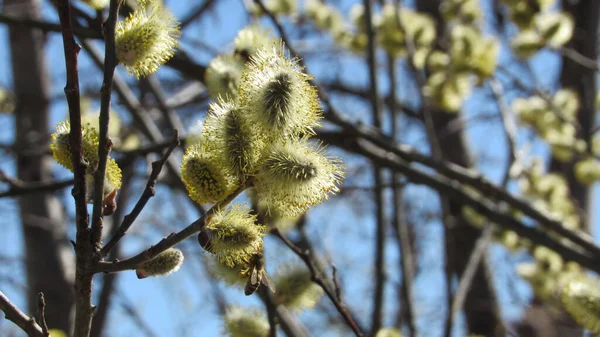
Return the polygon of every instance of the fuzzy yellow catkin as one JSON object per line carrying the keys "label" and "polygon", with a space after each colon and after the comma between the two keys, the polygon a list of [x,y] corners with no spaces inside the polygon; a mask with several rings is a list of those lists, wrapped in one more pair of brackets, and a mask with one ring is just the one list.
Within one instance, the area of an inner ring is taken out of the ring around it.
{"label": "fuzzy yellow catkin", "polygon": [[177,271],[183,263],[184,257],[183,253],[179,249],[173,248],[169,248],[152,259],[144,263],[136,269],[136,273],[139,279],[151,276],[167,275]]}
{"label": "fuzzy yellow catkin", "polygon": [[223,161],[215,159],[214,150],[210,152],[210,147],[199,143],[188,148],[184,154],[181,166],[181,172],[182,178],[191,199],[200,204],[209,203],[215,203],[223,199],[233,191],[235,187],[233,179],[229,174],[226,167],[217,164]]}
{"label": "fuzzy yellow catkin", "polygon": [[297,60],[288,59],[284,54],[281,48],[273,47],[269,49],[262,49],[256,52],[242,74],[238,91],[239,104],[245,107],[246,114],[251,123],[261,130],[264,135],[273,138],[284,138],[300,134],[314,134],[313,128],[320,126],[321,112],[316,90],[309,82],[312,77],[303,73],[301,67],[297,64]]}
{"label": "fuzzy yellow catkin", "polygon": [[283,218],[295,217],[303,213],[313,206],[318,204],[339,191],[338,187],[344,176],[344,167],[338,158],[327,156],[324,148],[317,143],[311,143],[306,138],[297,141],[275,144],[269,151],[263,164],[262,168],[256,176],[256,181],[255,185],[258,198],[266,204],[269,210],[274,210]]}
{"label": "fuzzy yellow catkin", "polygon": [[215,160],[219,161],[218,166],[227,167],[238,179],[241,183],[249,176],[254,173],[258,161],[265,146],[265,140],[260,133],[255,130],[246,115],[246,112],[243,107],[233,101],[228,101],[220,99],[210,104],[209,113],[204,124],[204,135],[213,145],[215,153]]}
{"label": "fuzzy yellow catkin", "polygon": [[600,333],[600,282],[596,279],[589,276],[582,275],[573,279],[567,284],[563,290],[561,298],[563,305],[568,313],[581,325],[586,329],[593,333]]}
{"label": "fuzzy yellow catkin", "polygon": [[227,336],[234,337],[260,337],[267,336],[269,332],[269,324],[264,310],[256,308],[244,308],[235,306],[227,309],[227,310],[224,316],[224,331]]}
{"label": "fuzzy yellow catkin", "polygon": [[389,328],[383,328],[379,330],[375,336],[376,337],[402,337],[402,335],[400,331],[394,328],[391,328],[387,327]]}
{"label": "fuzzy yellow catkin", "polygon": [[232,97],[236,97],[238,84],[244,67],[244,60],[238,55],[230,54],[216,56],[210,63],[205,73],[205,82],[210,95],[214,99]]}
{"label": "fuzzy yellow catkin", "polygon": [[178,43],[177,39],[180,35],[179,24],[171,12],[155,0],[138,0],[139,8],[134,11],[123,21],[118,22],[115,34],[115,50],[117,58],[130,74],[134,75],[138,78],[146,76],[155,72],[174,55],[174,50]]}
{"label": "fuzzy yellow catkin", "polygon": [[323,289],[317,284],[312,281],[310,272],[304,265],[290,265],[280,268],[274,281],[277,291],[275,295],[275,300],[277,304],[281,304],[291,309],[298,311],[312,308],[316,305],[323,294]]}
{"label": "fuzzy yellow catkin", "polygon": [[209,232],[209,236],[211,240],[211,245],[207,249],[210,253],[215,254],[219,262],[229,267],[234,267],[237,265],[243,265],[249,260],[251,256],[259,252],[263,249],[263,239],[266,229],[264,226],[256,224],[256,215],[251,214],[247,205],[239,204],[235,204],[224,209],[220,209],[214,213],[206,227]]}

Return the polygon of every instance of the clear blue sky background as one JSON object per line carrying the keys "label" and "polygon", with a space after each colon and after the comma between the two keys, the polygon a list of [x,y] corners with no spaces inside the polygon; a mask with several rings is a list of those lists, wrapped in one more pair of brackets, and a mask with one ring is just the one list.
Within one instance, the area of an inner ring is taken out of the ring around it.
{"label": "clear blue sky background", "polygon": [[[186,260],[180,272],[167,277],[138,280],[133,272],[120,273],[117,301],[135,305],[139,310],[141,320],[158,336],[221,336],[220,320],[210,294],[212,290],[200,262],[205,256],[191,238],[180,247],[186,252]],[[345,298],[357,317],[370,317],[372,286],[372,239],[374,235],[373,203],[361,200],[350,203],[335,199],[311,211],[309,223],[310,233],[323,253],[339,267]],[[441,260],[442,232],[438,220],[420,223],[420,243],[424,256],[421,262],[424,267],[417,280],[415,295],[421,333],[425,336],[433,336],[439,333],[445,313],[440,311],[445,301]],[[476,116],[495,114],[495,104],[488,101],[489,89],[476,89],[464,106],[468,122],[467,135],[475,157],[482,158],[479,167],[493,182],[500,182],[506,160],[506,147],[497,121],[477,121]],[[151,200],[132,234],[123,239],[126,256],[136,253],[169,232],[154,229],[150,225],[173,220],[174,228],[183,228],[196,214],[186,205],[184,194],[175,196],[159,186],[157,196]],[[4,257],[22,259],[22,240],[16,200],[0,199],[0,227],[3,233],[0,238],[0,288],[20,307],[25,307],[23,294],[24,274],[20,261],[5,262]],[[201,41],[219,51],[227,51],[238,30],[249,22],[240,0],[220,0],[217,5],[215,14],[188,28],[184,36]],[[492,247],[492,259],[505,267],[497,269],[499,297],[507,319],[516,319],[521,311],[520,301],[526,301],[530,291],[523,282],[515,278],[506,261],[520,261],[527,257],[507,254],[502,248]],[[47,46],[47,61],[52,78],[52,96],[63,96],[64,78],[64,59],[60,34],[50,34]],[[543,88],[552,89],[556,80],[559,58],[549,53],[541,53],[530,62]],[[350,83],[366,88],[368,79],[365,63],[351,56],[342,59],[336,75]],[[122,306],[116,305],[111,313],[107,336],[139,336],[138,328],[123,312]],[[306,53],[310,71],[319,79],[327,79],[334,75],[330,60],[315,49]],[[399,256],[394,245],[389,245],[387,253],[389,266],[388,297],[397,298],[396,285],[400,280],[397,270]],[[276,265],[296,259],[273,240],[267,239],[267,250],[270,272],[274,273]],[[437,195],[425,187],[411,186],[408,193],[416,203],[434,211],[438,206]],[[100,89],[101,77],[83,52],[81,57],[82,87]],[[335,99],[338,109],[368,123],[368,106],[355,101]],[[0,48],[0,85],[10,87],[12,82],[7,48]],[[255,297],[245,297],[242,292],[223,287],[228,302],[262,306]],[[0,144],[12,143],[14,135],[12,115],[0,115],[0,125],[6,125],[0,134]],[[204,65],[213,57],[204,50],[195,47],[185,38],[181,45]],[[409,130],[402,137],[402,141],[413,144],[423,151],[427,151],[423,134]],[[52,105],[51,127],[66,116],[66,106],[61,99]],[[367,186],[371,184],[369,173],[351,175],[346,184],[354,186]],[[177,16],[183,17],[190,11],[187,2],[167,1]],[[307,311],[300,315],[310,329],[312,322],[322,322],[324,318]],[[14,161],[2,161],[0,168],[10,174],[14,174]],[[411,92],[401,77],[401,96],[410,102]],[[548,152],[543,144],[535,143],[532,152],[546,156]],[[45,8],[44,13],[50,21],[58,21],[53,9]],[[332,149],[350,163],[359,163],[357,159]],[[0,335],[12,327],[0,318]],[[355,1],[343,0],[340,6],[346,12]],[[7,41],[6,27],[0,25],[0,41]],[[322,46],[327,44],[328,38],[321,38],[311,43]],[[347,334],[331,331],[320,335],[341,336]],[[57,176],[68,176],[68,172],[57,167]],[[385,92],[388,88],[384,78],[381,90]],[[386,315],[386,323],[391,324],[392,315]],[[508,53],[504,50],[501,57],[506,62]],[[67,189],[61,192],[70,201]],[[320,305],[331,306],[324,298]],[[144,182],[137,181],[140,192]],[[463,335],[459,327],[455,336]],[[597,192],[594,187],[594,206]],[[591,222],[596,223],[596,213]],[[511,190],[516,191],[513,183]]]}

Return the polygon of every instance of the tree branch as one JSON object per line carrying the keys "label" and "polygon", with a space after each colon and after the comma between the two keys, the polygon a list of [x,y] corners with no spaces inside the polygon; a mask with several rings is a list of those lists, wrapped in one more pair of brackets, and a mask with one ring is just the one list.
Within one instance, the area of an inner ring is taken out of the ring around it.
{"label": "tree branch", "polygon": [[36,323],[34,318],[30,317],[25,314],[18,308],[0,291],[0,310],[4,312],[7,319],[11,321],[21,328],[30,337],[47,337],[48,335],[44,334],[41,327]]}
{"label": "tree branch", "polygon": [[303,260],[311,273],[311,279],[323,289],[341,315],[357,337],[365,336],[358,326],[355,319],[351,315],[344,304],[337,298],[335,291],[330,288],[317,270],[314,262],[310,256],[309,252],[302,250],[288,239],[276,228],[275,228],[270,231],[283,242],[299,257]]}
{"label": "tree branch", "polygon": [[173,137],[170,145],[162,158],[152,163],[152,170],[143,193],[131,212],[125,216],[123,221],[114,235],[106,245],[102,248],[100,253],[104,258],[111,250],[126,233],[130,227],[146,205],[149,199],[155,195],[155,188],[156,182],[161,171],[168,158],[172,152],[179,144],[178,132],[175,129]]}
{"label": "tree branch", "polygon": [[216,204],[198,219],[179,232],[171,234],[161,240],[155,245],[130,258],[121,261],[105,262],[101,261],[94,267],[94,273],[103,272],[107,273],[128,270],[134,270],[141,264],[153,258],[164,251],[203,229],[214,213],[218,210],[225,207],[230,203],[250,185],[252,181],[247,181],[229,196]]}
{"label": "tree branch", "polygon": [[46,305],[44,296],[42,292],[38,293],[38,319],[40,323],[43,334],[48,337],[50,336],[48,327],[46,321],[45,313],[45,309]]}
{"label": "tree branch", "polygon": [[115,31],[118,18],[119,9],[121,4],[121,0],[111,0],[109,10],[109,14],[103,25],[103,30],[105,41],[104,76],[103,83],[101,89],[101,104],[99,118],[98,166],[94,174],[94,198],[90,238],[90,242],[94,249],[98,249],[102,238],[103,221],[102,217],[105,211],[104,198],[104,187],[106,170],[108,159],[108,155],[112,147],[112,143],[108,136],[108,126],[110,118],[110,109],[114,72],[118,63],[115,48]]}

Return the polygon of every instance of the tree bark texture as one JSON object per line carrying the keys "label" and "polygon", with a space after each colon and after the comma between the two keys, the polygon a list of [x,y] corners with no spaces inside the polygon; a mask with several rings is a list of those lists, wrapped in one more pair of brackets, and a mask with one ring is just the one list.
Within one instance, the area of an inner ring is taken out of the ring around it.
{"label": "tree bark texture", "polygon": [[[37,311],[37,292],[43,292],[47,303],[46,316],[48,327],[65,331],[70,331],[70,314],[73,302],[73,292],[70,280],[67,276],[66,270],[72,267],[69,243],[66,239],[66,231],[64,211],[58,199],[51,194],[42,192],[24,195],[18,199],[22,224],[26,265],[28,310],[31,315]],[[52,160],[40,150],[48,147],[49,99],[49,80],[44,58],[44,36],[42,32],[22,26],[9,25],[9,33],[10,53],[12,62],[13,86],[16,103],[14,115],[15,125],[15,141],[17,172],[18,178],[26,182],[50,180]],[[37,0],[4,0],[4,13],[22,17],[39,18],[41,2]]]}

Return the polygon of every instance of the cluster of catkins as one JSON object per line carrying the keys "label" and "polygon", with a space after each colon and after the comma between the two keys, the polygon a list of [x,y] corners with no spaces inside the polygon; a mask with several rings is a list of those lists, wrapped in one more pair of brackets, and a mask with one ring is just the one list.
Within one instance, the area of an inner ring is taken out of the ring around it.
{"label": "cluster of catkins", "polygon": [[287,56],[282,42],[271,37],[268,31],[257,26],[251,26],[239,32],[236,39],[234,53],[217,56],[208,66],[205,81],[214,100],[199,132],[198,140],[186,150],[181,166],[182,179],[192,199],[200,204],[217,204],[217,209],[199,236],[200,243],[206,250],[215,255],[220,265],[235,269],[241,276],[247,276],[251,258],[256,254],[261,254],[266,227],[257,223],[256,215],[247,206],[240,204],[224,207],[218,204],[240,188],[251,187],[258,202],[266,206],[267,212],[286,218],[296,217],[337,191],[343,175],[343,167],[339,159],[326,155],[321,144],[309,140],[322,117],[316,89],[310,83],[311,77],[303,72],[297,60]]}

